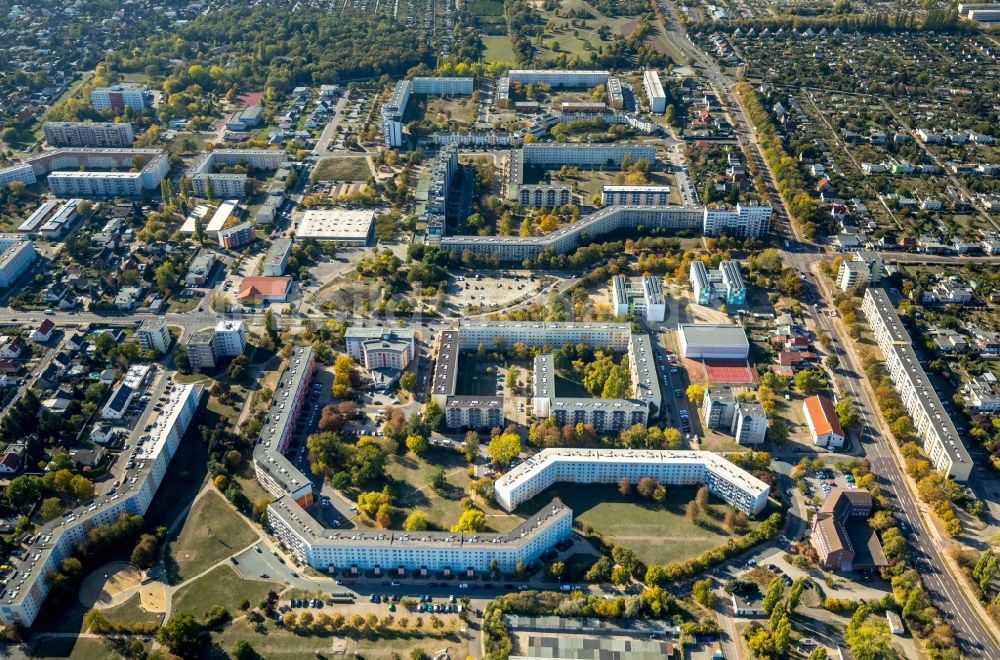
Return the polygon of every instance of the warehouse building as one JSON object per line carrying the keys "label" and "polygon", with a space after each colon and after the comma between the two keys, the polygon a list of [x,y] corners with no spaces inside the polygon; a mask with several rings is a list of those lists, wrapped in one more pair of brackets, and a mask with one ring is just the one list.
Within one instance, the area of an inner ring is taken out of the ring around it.
{"label": "warehouse building", "polygon": [[727,360],[747,360],[749,353],[749,343],[745,331],[741,326],[730,324],[683,324],[678,324],[678,333],[682,356],[688,359],[702,360],[706,359]]}
{"label": "warehouse building", "polygon": [[322,241],[333,241],[344,245],[367,246],[372,242],[375,216],[375,210],[336,208],[332,209],[312,209],[305,211],[296,228],[296,237],[305,239],[309,238]]}

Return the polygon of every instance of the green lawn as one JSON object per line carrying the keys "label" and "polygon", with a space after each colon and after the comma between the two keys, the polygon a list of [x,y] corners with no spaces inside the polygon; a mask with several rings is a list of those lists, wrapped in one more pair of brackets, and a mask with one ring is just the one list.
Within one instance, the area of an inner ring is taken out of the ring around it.
{"label": "green lawn", "polygon": [[32,657],[39,658],[66,658],[72,660],[106,660],[110,658],[121,658],[126,657],[116,649],[124,647],[128,640],[119,640],[86,638],[82,639],[61,637],[44,639],[35,647]]}
{"label": "green lawn", "polygon": [[685,519],[686,505],[694,498],[697,487],[667,487],[667,501],[662,505],[633,495],[626,498],[621,495],[616,485],[591,485],[580,487],[574,484],[553,486],[522,507],[528,511],[536,510],[557,496],[574,511],[574,521],[584,527],[589,526],[612,542],[632,549],[643,563],[667,564],[673,561],[682,561],[725,543],[731,536],[722,526],[722,519],[728,507],[713,497],[709,505],[709,515],[703,512],[698,523],[691,523]]}
{"label": "green lawn", "polygon": [[508,35],[483,35],[482,40],[485,48],[484,53],[484,59],[489,62],[505,62],[514,63],[516,59],[513,49],[511,41]]}
{"label": "green lawn", "polygon": [[265,622],[257,629],[244,620],[229,625],[220,633],[212,634],[212,641],[228,651],[237,640],[246,640],[261,657],[272,659],[279,658],[283,660],[308,660],[316,658],[321,651],[324,657],[358,657],[373,660],[409,658],[412,651],[419,649],[430,655],[447,648],[451,657],[466,657],[467,641],[461,639],[454,634],[430,636],[431,630],[425,617],[425,625],[420,635],[413,634],[412,625],[414,617],[409,617],[411,621],[411,633],[404,636],[394,632],[380,634],[371,638],[334,636],[298,635],[278,627],[271,621]]}
{"label": "green lawn", "polygon": [[[396,481],[395,488],[397,495],[396,505],[404,510],[397,524],[401,525],[407,514],[415,510],[424,512],[429,522],[446,531],[457,521],[462,512],[461,500],[465,495],[470,480],[467,474],[468,465],[463,454],[451,450],[433,447],[420,457],[415,457],[411,454],[394,457],[387,467],[386,473]],[[484,510],[489,528],[494,531],[510,531],[523,521],[497,508],[486,506]],[[428,484],[430,472],[436,467],[442,467],[451,488],[443,494],[436,493]]]}
{"label": "green lawn", "polygon": [[318,163],[312,176],[314,181],[352,181],[365,182],[372,174],[365,157],[331,157],[321,159]]}
{"label": "green lawn", "polygon": [[170,542],[168,550],[168,570],[172,584],[195,576],[233,553],[246,547],[258,538],[255,532],[239,513],[233,510],[223,497],[213,489],[202,497],[191,510],[178,536]]}
{"label": "green lawn", "polygon": [[223,606],[231,613],[238,613],[238,607],[242,600],[248,599],[254,606],[266,597],[269,590],[280,591],[284,585],[274,581],[241,578],[230,565],[222,565],[181,588],[174,594],[172,612],[176,614],[182,612],[190,612],[199,617],[216,606]]}
{"label": "green lawn", "polygon": [[140,604],[140,595],[137,593],[119,605],[102,610],[107,620],[113,624],[125,625],[138,624],[158,624],[162,623],[163,615],[149,612],[143,609]]}

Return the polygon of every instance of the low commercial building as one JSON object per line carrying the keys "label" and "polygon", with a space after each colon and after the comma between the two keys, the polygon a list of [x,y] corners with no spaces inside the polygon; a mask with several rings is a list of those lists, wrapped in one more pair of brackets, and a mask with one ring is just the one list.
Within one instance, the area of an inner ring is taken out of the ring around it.
{"label": "low commercial building", "polygon": [[746,360],[749,354],[749,343],[745,331],[741,326],[730,324],[683,324],[678,324],[678,335],[682,356],[689,359],[702,360],[706,359],[729,360]]}
{"label": "low commercial building", "polygon": [[260,124],[262,115],[262,107],[258,105],[244,108],[234,113],[226,123],[226,128],[231,131],[240,132],[244,132],[256,127]]}
{"label": "low commercial building", "polygon": [[841,425],[834,406],[830,399],[822,395],[817,395],[806,398],[803,402],[803,413],[814,445],[830,448],[841,448],[844,444],[846,435]]}
{"label": "low commercial building", "polygon": [[617,484],[624,478],[634,484],[644,477],[653,477],[668,486],[689,486],[704,484],[714,494],[732,506],[751,515],[759,514],[766,507],[770,486],[713,452],[672,450],[596,449],[554,449],[548,448],[529,458],[496,480],[494,485],[496,502],[505,510],[511,511],[556,483],[565,482],[584,484],[601,483]]}
{"label": "low commercial building", "polygon": [[202,249],[196,255],[189,264],[188,270],[185,276],[185,283],[192,286],[203,286],[206,282],[216,262],[215,254],[207,250]]}
{"label": "low commercial building", "polygon": [[291,277],[285,276],[281,277],[247,277],[242,280],[236,299],[244,304],[256,305],[273,302],[286,302],[291,291],[292,283]]}
{"label": "low commercial building", "polygon": [[734,615],[738,617],[749,618],[765,617],[767,613],[763,606],[763,601],[758,591],[756,594],[748,596],[734,593],[731,597],[732,606]]}
{"label": "low commercial building", "polygon": [[708,270],[702,261],[695,260],[690,265],[690,280],[693,297],[698,304],[707,306],[717,303],[729,305],[745,305],[747,291],[738,262],[732,261],[722,261],[718,269]]}
{"label": "low commercial building", "polygon": [[207,237],[212,240],[216,241],[220,241],[220,231],[230,223],[231,217],[235,223],[240,218],[242,210],[237,199],[229,199],[220,203],[214,212],[204,229]]}
{"label": "low commercial building", "polygon": [[322,241],[332,241],[346,245],[367,246],[372,242],[373,237],[375,210],[334,208],[321,210],[313,209],[305,211],[296,228],[296,238],[309,238]]}
{"label": "low commercial building", "polygon": [[643,86],[650,105],[650,112],[653,114],[663,114],[666,109],[666,96],[664,91],[657,71],[653,70],[645,70],[643,76]]}
{"label": "low commercial building", "polygon": [[127,122],[44,122],[43,131],[47,143],[54,147],[130,147],[134,141],[134,135],[131,123]]}
{"label": "low commercial building", "polygon": [[872,494],[866,490],[835,488],[829,494],[820,510],[813,519],[811,541],[819,557],[819,565],[826,570],[854,571],[859,570],[876,570],[888,565],[887,561],[875,531],[867,524],[873,507]]}
{"label": "low commercial building", "polygon": [[624,276],[616,276],[612,278],[611,291],[612,305],[616,316],[625,316],[631,314],[648,322],[664,322],[666,313],[666,304],[662,286],[662,281],[659,277],[649,276],[644,276],[639,280],[630,279]]}
{"label": "low commercial building", "polygon": [[[0,620],[9,625],[31,626],[40,610],[51,587],[47,575],[57,571],[61,563],[95,526],[113,524],[124,513],[144,515],[165,478],[168,467],[197,410],[204,390],[201,384],[174,383],[171,389],[165,390],[161,409],[153,411],[147,419],[150,430],[139,427],[133,430],[126,467],[121,476],[121,485],[114,495],[102,495],[45,524],[38,529],[20,559],[11,558],[17,579],[8,583],[0,598]],[[139,442],[140,436],[147,436],[143,443]]]}
{"label": "low commercial building", "polygon": [[272,277],[280,276],[284,275],[293,245],[292,239],[286,238],[279,238],[274,241],[265,256],[263,264],[262,275]]}
{"label": "low commercial building", "polygon": [[140,345],[145,350],[153,350],[160,354],[166,354],[168,350],[171,340],[166,321],[163,317],[144,319],[136,332]]}
{"label": "low commercial building", "polygon": [[885,359],[885,366],[925,451],[935,468],[962,482],[968,480],[972,469],[972,461],[960,435],[925,372],[913,348],[914,342],[897,313],[890,297],[884,289],[870,286],[865,292],[862,308]]}

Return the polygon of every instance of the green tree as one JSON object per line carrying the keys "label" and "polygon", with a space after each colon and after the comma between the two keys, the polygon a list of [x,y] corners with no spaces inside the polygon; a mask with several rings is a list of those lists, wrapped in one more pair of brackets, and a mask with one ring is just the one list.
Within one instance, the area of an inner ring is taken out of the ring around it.
{"label": "green tree", "polygon": [[198,639],[201,632],[201,626],[193,614],[189,613],[182,613],[173,616],[158,629],[156,636],[158,641],[165,646],[172,652],[182,657],[192,657],[196,655],[200,646]]}
{"label": "green tree", "polygon": [[517,457],[521,450],[520,440],[516,434],[512,433],[504,433],[492,438],[488,446],[488,453],[492,462],[505,467],[509,465],[513,459]]}
{"label": "green tree", "polygon": [[872,616],[873,612],[869,606],[863,604],[855,612],[845,630],[845,638],[852,653],[857,660],[875,660],[880,657],[884,657],[891,651],[891,636],[886,618],[879,616]]}
{"label": "green tree", "polygon": [[463,448],[466,459],[471,463],[473,463],[478,455],[480,446],[479,434],[475,431],[470,430],[466,434]]}
{"label": "green tree", "polygon": [[694,583],[692,587],[692,597],[699,603],[708,608],[713,608],[717,602],[717,597],[712,588],[712,580],[709,578],[705,578]]}
{"label": "green tree", "polygon": [[412,371],[406,371],[400,376],[399,383],[400,388],[409,392],[414,392],[417,382],[415,373]]}
{"label": "green tree", "polygon": [[412,532],[419,531],[425,531],[430,528],[425,513],[418,511],[414,511],[408,515],[403,524],[403,530]]}
{"label": "green tree", "polygon": [[775,577],[770,580],[768,587],[762,602],[762,606],[769,617],[781,600],[784,590],[784,583],[781,578]]}
{"label": "green tree", "polygon": [[464,532],[475,533],[482,532],[486,527],[486,518],[484,513],[477,509],[468,509],[463,512],[458,521],[451,529],[452,532]]}
{"label": "green tree", "polygon": [[418,455],[427,450],[428,446],[427,439],[420,435],[411,434],[407,436],[405,442],[408,450],[413,453]]}
{"label": "green tree", "polygon": [[63,507],[61,501],[58,497],[52,497],[44,500],[41,505],[40,514],[44,521],[49,521],[59,516],[63,512]]}
{"label": "green tree", "polygon": [[231,652],[232,660],[256,660],[261,657],[259,655],[246,640],[237,640],[233,645]]}
{"label": "green tree", "polygon": [[565,570],[565,566],[564,562],[558,561],[554,561],[548,566],[548,571],[551,576],[555,578],[560,578]]}
{"label": "green tree", "polygon": [[826,388],[827,382],[825,374],[820,369],[804,369],[795,374],[794,380],[796,388],[806,396],[811,396],[817,394]]}

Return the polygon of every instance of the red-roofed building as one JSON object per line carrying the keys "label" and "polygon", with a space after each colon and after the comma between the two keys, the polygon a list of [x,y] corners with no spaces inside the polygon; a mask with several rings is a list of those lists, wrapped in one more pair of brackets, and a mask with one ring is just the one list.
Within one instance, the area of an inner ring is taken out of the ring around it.
{"label": "red-roofed building", "polygon": [[45,342],[49,340],[55,325],[50,319],[44,319],[38,327],[30,334],[30,339],[35,342]]}
{"label": "red-roofed building", "polygon": [[287,276],[278,277],[254,276],[243,279],[236,297],[241,302],[247,304],[260,304],[266,302],[285,302],[290,292],[292,278]]}
{"label": "red-roofed building", "polygon": [[19,357],[26,344],[21,337],[2,337],[0,340],[0,357],[11,359]]}
{"label": "red-roofed building", "polygon": [[824,446],[828,448],[839,448],[843,446],[846,437],[833,404],[829,398],[821,395],[817,395],[805,399],[803,403],[803,411],[815,445]]}

